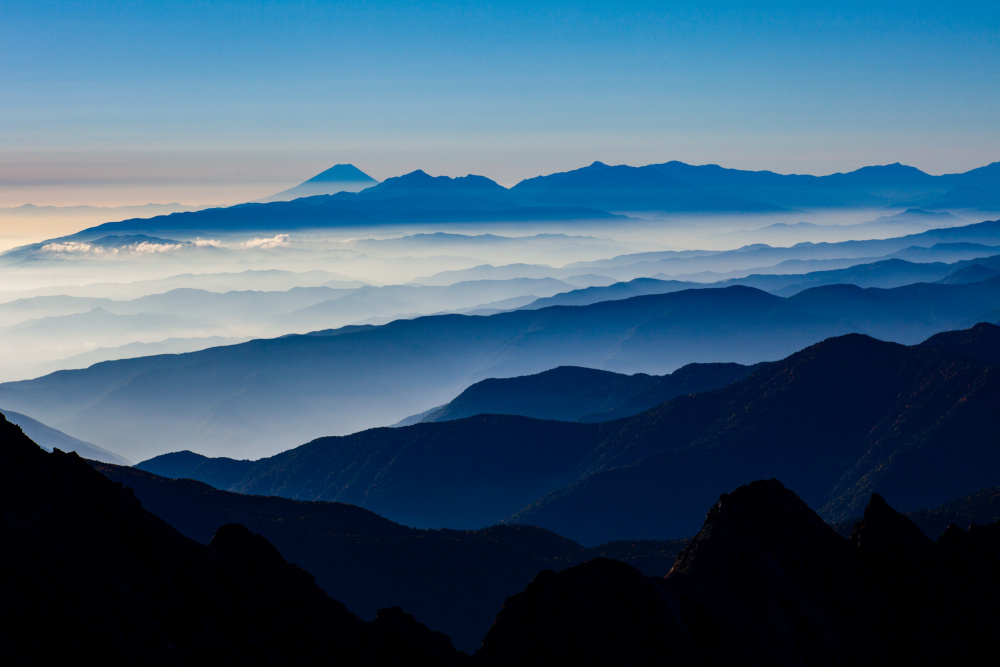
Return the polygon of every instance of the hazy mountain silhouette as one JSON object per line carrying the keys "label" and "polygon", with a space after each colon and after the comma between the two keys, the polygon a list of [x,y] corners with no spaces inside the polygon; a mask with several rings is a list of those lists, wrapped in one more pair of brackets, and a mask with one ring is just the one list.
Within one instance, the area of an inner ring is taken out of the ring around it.
{"label": "hazy mountain silhouette", "polygon": [[712,283],[648,278],[638,278],[628,281],[577,289],[538,299],[519,309],[532,310],[555,305],[586,305],[603,301],[624,299],[639,295],[668,293],[689,289],[721,287],[736,285],[749,286],[783,296],[791,296],[811,287],[835,284],[850,284],[862,287],[894,288],[918,282],[969,283],[988,279],[1000,273],[1000,255],[970,260],[963,260],[951,263],[939,262],[913,262],[897,258],[866,262],[839,269],[812,271],[805,273],[757,273]]}
{"label": "hazy mountain silhouette", "polygon": [[880,226],[904,224],[917,224],[924,225],[930,228],[938,228],[968,224],[965,220],[950,213],[929,211],[917,208],[909,208],[901,212],[887,216],[883,216],[868,222],[859,224],[865,226]]}
{"label": "hazy mountain silhouette", "polygon": [[511,195],[521,201],[539,204],[565,206],[570,205],[585,206],[607,210],[728,211],[758,212],[780,210],[775,205],[757,201],[746,201],[730,196],[709,195],[695,187],[678,181],[651,167],[611,166],[595,161],[590,166],[572,171],[527,179],[511,188]]}
{"label": "hazy mountain silhouette", "polygon": [[533,375],[510,378],[491,378],[472,385],[447,404],[425,415],[419,422],[441,422],[482,414],[507,414],[566,421],[601,422],[634,415],[680,395],[713,390],[745,377],[757,367],[730,363],[689,364],[668,375],[654,376],[643,374],[627,375],[579,367],[563,366]]}
{"label": "hazy mountain silhouette", "polygon": [[722,496],[708,514],[703,527],[664,579],[645,578],[629,566],[609,560],[595,560],[561,572],[543,571],[525,591],[507,600],[476,657],[486,664],[501,665],[519,663],[593,665],[620,664],[668,665],[801,664],[855,665],[908,664],[991,664],[1000,614],[994,600],[1000,587],[996,569],[1000,552],[1000,525],[963,532],[952,528],[935,543],[877,495],[872,496],[849,540],[839,536],[799,499],[776,480],[755,482]]}
{"label": "hazy mountain silhouette", "polygon": [[967,265],[968,260],[949,264],[942,262],[912,262],[895,258],[867,263],[859,264],[847,268],[810,272],[803,274],[756,274],[741,278],[724,281],[720,284],[739,284],[751,286],[784,296],[790,296],[810,288],[826,285],[850,284],[862,287],[893,288],[920,282],[935,282]]}
{"label": "hazy mountain silhouette", "polygon": [[3,513],[4,540],[0,544],[0,654],[6,664],[58,664],[94,660],[128,664],[185,664],[234,661],[243,664],[330,662],[377,664],[443,664],[458,659],[447,639],[411,621],[402,624],[396,615],[367,625],[321,591],[309,574],[286,562],[269,542],[234,523],[217,529],[209,547],[195,543],[143,509],[132,493],[105,478],[75,454],[45,453],[5,419],[0,419],[0,507]]}
{"label": "hazy mountain silhouette", "polygon": [[942,196],[963,187],[996,188],[1000,183],[1000,169],[996,163],[960,174],[932,176],[912,167],[899,164],[866,167],[850,172],[822,176],[777,174],[769,171],[747,171],[710,165],[695,166],[674,161],[648,166],[681,183],[699,188],[708,193],[754,199],[787,208],[860,207],[900,206],[930,208],[979,208],[984,201],[975,200],[962,190],[946,198]]}
{"label": "hazy mountain silhouette", "polygon": [[991,311],[996,311],[995,298],[1000,292],[1000,278],[994,277],[980,282],[950,285],[918,283],[891,289],[871,288],[860,288],[853,285],[829,285],[807,289],[787,299],[804,312],[848,319],[862,331],[879,338],[912,344],[936,333],[957,326],[966,327],[991,318]]}
{"label": "hazy mountain silhouette", "polygon": [[692,282],[664,280],[652,278],[637,278],[630,281],[614,283],[606,286],[592,286],[565,292],[549,297],[540,298],[521,308],[523,310],[535,310],[551,306],[574,306],[587,305],[604,301],[617,300],[650,294],[661,294],[707,286]]}
{"label": "hazy mountain silhouette", "polygon": [[[510,521],[544,527],[587,545],[622,539],[681,537],[695,532],[703,504],[723,490],[762,476],[775,475],[793,482],[807,502],[832,522],[857,516],[870,492],[889,493],[905,511],[925,508],[998,484],[997,465],[1000,461],[990,416],[1000,393],[1000,371],[965,352],[934,348],[935,342],[910,348],[854,334],[823,341],[716,391],[677,397],[651,410],[620,420],[595,424],[541,421],[512,416],[484,415],[454,421],[366,431],[343,437],[325,438],[253,463],[241,480],[227,487],[240,492],[355,503],[408,525],[474,527],[492,524],[506,513]],[[981,327],[969,336],[978,341],[997,327]],[[156,458],[139,466],[158,473]]]}
{"label": "hazy mountain silhouette", "polygon": [[308,197],[320,195],[331,195],[340,192],[356,192],[380,183],[351,164],[337,164],[296,186],[260,200],[260,202],[287,201],[303,197]]}
{"label": "hazy mountain silhouette", "polygon": [[455,178],[444,176],[434,177],[419,169],[408,174],[387,179],[372,190],[361,195],[358,199],[386,199],[409,195],[424,196],[432,194],[448,194],[464,196],[480,196],[486,198],[507,198],[508,190],[489,178],[477,175],[470,175]]}
{"label": "hazy mountain silhouette", "polygon": [[1000,257],[993,257],[983,261],[974,260],[971,262],[966,262],[962,268],[957,269],[938,281],[947,284],[979,282],[993,278],[1000,274],[1000,268],[986,266],[987,262],[992,263],[1000,264]]}
{"label": "hazy mountain silhouette", "polygon": [[958,186],[936,197],[924,197],[916,202],[923,207],[930,209],[966,209],[986,211],[991,212],[1000,210],[1000,189],[995,181],[987,188],[965,185]]}
{"label": "hazy mountain silhouette", "polygon": [[268,454],[324,435],[346,433],[377,424],[388,424],[447,402],[479,379],[537,373],[559,365],[576,365],[628,373],[666,373],[693,361],[750,363],[779,358],[822,339],[854,331],[912,344],[941,331],[1000,319],[1000,289],[990,280],[972,284],[940,285],[920,284],[886,290],[838,286],[813,288],[786,299],[746,287],[688,290],[574,307],[555,307],[477,317],[449,315],[400,320],[379,327],[352,328],[262,340],[190,353],[105,362],[83,370],[58,372],[38,379],[0,384],[0,404],[139,460],[175,448],[178,441],[207,454],[246,458]]}
{"label": "hazy mountain silhouette", "polygon": [[192,235],[214,232],[257,231],[263,230],[278,231],[418,223],[578,220],[611,220],[617,217],[607,212],[580,205],[555,206],[523,204],[512,198],[508,190],[485,177],[472,175],[460,178],[432,177],[419,170],[403,176],[392,178],[355,193],[347,192],[298,198],[291,201],[240,204],[235,206],[102,224],[54,241],[85,240],[108,234],[164,232],[186,233]]}
{"label": "hazy mountain silhouette", "polygon": [[[569,263],[564,270],[572,269],[590,271],[622,280],[629,280],[637,277],[690,276],[703,272],[722,273],[740,271],[759,273],[803,273],[801,266],[795,270],[778,270],[785,262],[809,260],[840,260],[863,259],[870,261],[897,256],[906,259],[914,258],[901,255],[902,251],[920,251],[920,262],[942,261],[946,262],[998,254],[996,246],[1000,245],[1000,221],[989,221],[962,226],[928,230],[920,233],[886,239],[814,243],[804,242],[788,247],[773,247],[763,244],[756,244],[728,251],[679,253],[675,251],[650,252],[623,255],[604,260]],[[974,243],[983,246],[978,252],[955,257],[954,246],[942,245],[959,243]],[[715,275],[714,280],[729,277],[725,275]],[[832,268],[844,268],[851,265],[847,263]]]}
{"label": "hazy mountain silhouette", "polygon": [[362,618],[373,618],[379,608],[401,606],[432,627],[449,635],[460,649],[472,652],[477,648],[504,600],[524,588],[541,569],[566,567],[598,556],[613,557],[638,567],[651,576],[662,576],[670,569],[684,542],[644,542],[614,543],[588,549],[550,532],[526,526],[496,526],[478,531],[418,530],[398,525],[359,507],[339,503],[305,502],[273,497],[242,495],[217,490],[198,482],[168,479],[132,468],[95,464],[96,468],[111,479],[132,489],[144,508],[162,518],[183,534],[207,545],[219,525],[238,522],[272,542],[282,555],[314,575],[318,585]]}
{"label": "hazy mountain silhouette", "polygon": [[865,167],[849,173],[818,176],[787,175],[726,169],[713,165],[696,166],[673,162],[636,167],[595,162],[588,167],[524,180],[508,190],[481,176],[435,179],[419,170],[358,191],[329,194],[331,189],[352,189],[369,182],[352,165],[339,165],[278,196],[300,196],[292,201],[248,204],[107,223],[58,240],[90,240],[102,233],[186,232],[193,235],[213,231],[283,230],[407,223],[598,219],[608,218],[607,210],[638,211],[759,212],[801,207],[907,206],[912,208],[997,210],[1000,206],[1000,169],[994,164],[961,174],[934,176],[900,164]]}
{"label": "hazy mountain silhouette", "polygon": [[[376,424],[388,424],[448,401],[479,379],[536,373],[558,365],[581,365],[628,373],[665,373],[692,362],[754,363],[783,356],[806,345],[856,328],[850,323],[814,314],[803,315],[786,300],[744,286],[646,296],[579,307],[506,312],[486,317],[449,315],[400,320],[379,327],[353,328],[263,340],[187,353],[105,362],[83,370],[57,372],[34,380],[0,385],[0,403],[138,460],[176,448],[178,441],[207,454],[245,458],[270,453],[325,435],[350,432]],[[960,291],[973,286],[940,286]]]}

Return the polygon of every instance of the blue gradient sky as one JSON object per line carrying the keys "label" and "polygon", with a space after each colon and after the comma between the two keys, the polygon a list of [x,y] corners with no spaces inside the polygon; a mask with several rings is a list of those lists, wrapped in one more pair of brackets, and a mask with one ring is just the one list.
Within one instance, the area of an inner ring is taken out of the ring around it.
{"label": "blue gradient sky", "polygon": [[420,168],[436,174],[482,173],[508,185],[526,177],[600,161],[639,164],[671,160],[788,172],[827,173],[899,160],[933,173],[962,171],[1000,159],[1000,2],[811,3],[617,2],[469,2],[5,2],[0,2],[0,203],[140,203],[154,199],[217,204],[268,194],[338,162],[351,162],[379,179]]}

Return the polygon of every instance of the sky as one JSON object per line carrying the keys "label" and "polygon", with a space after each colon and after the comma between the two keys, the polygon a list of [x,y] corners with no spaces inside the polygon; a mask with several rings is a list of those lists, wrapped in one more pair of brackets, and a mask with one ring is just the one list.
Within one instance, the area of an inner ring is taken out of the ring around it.
{"label": "sky", "polygon": [[352,163],[379,180],[420,168],[436,175],[482,174],[509,186],[524,178],[583,166],[595,160],[638,165],[672,160],[792,173],[822,174],[899,161],[935,174],[962,171],[1000,160],[1000,3],[976,2],[606,2],[300,2],[0,1],[0,205],[53,204],[231,203],[262,197],[297,183],[336,163]]}

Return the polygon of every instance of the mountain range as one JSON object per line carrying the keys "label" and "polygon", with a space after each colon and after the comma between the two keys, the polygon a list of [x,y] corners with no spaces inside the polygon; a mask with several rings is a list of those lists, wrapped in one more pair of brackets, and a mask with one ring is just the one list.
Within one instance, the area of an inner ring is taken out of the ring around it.
{"label": "mountain range", "polygon": [[195,454],[161,456],[141,463],[140,468],[163,476],[195,478],[236,492],[355,503],[401,523],[420,526],[480,527],[502,521],[544,527],[587,545],[618,539],[682,537],[696,531],[699,507],[725,489],[769,474],[791,480],[805,501],[831,522],[856,517],[870,492],[889,494],[902,509],[915,510],[1000,484],[995,471],[1000,457],[990,423],[1000,386],[996,366],[975,354],[999,347],[1000,327],[984,324],[963,332],[949,332],[910,348],[854,334],[830,339],[763,367],[721,389],[677,398],[629,418],[596,424],[542,421],[515,416],[483,415],[458,420],[360,432],[349,436],[324,438],[258,461],[211,460]]}
{"label": "mountain range", "polygon": [[886,290],[838,285],[812,288],[784,299],[746,286],[678,291],[573,307],[558,306],[480,316],[442,315],[395,321],[378,327],[349,328],[255,341],[183,354],[110,361],[81,370],[61,371],[33,380],[0,384],[0,404],[137,461],[175,448],[178,441],[209,455],[261,456],[325,435],[347,433],[378,424],[390,424],[443,404],[480,379],[537,373],[564,364],[628,373],[665,373],[691,362],[733,362],[745,364],[776,359],[831,336],[855,331],[910,344],[939,332],[1000,319],[1000,294],[996,278],[971,284],[918,284]]}
{"label": "mountain range", "polygon": [[582,220],[612,220],[609,211],[650,211],[699,213],[740,212],[760,213],[805,208],[851,207],[1000,210],[1000,162],[963,173],[935,176],[899,164],[865,167],[849,173],[824,176],[804,176],[725,169],[715,165],[694,166],[675,161],[638,167],[597,163],[576,170],[526,179],[507,190],[484,176],[432,177],[420,170],[376,184],[353,165],[337,165],[298,186],[268,199],[300,197],[291,201],[248,204],[103,224],[64,238],[83,241],[106,234],[164,232],[200,234],[214,231],[306,229],[396,223]]}
{"label": "mountain range", "polygon": [[[147,663],[510,665],[533,664],[992,664],[1000,629],[1000,451],[995,427],[1000,391],[1000,220],[966,224],[1000,208],[1000,162],[962,174],[935,176],[897,164],[814,178],[669,162],[636,167],[596,162],[581,169],[531,178],[508,189],[483,176],[435,177],[420,170],[378,183],[351,165],[339,165],[267,201],[108,224],[0,254],[5,290],[0,309],[1,372],[62,356],[162,352],[0,385],[0,663]],[[854,240],[779,247],[752,242],[736,249],[671,250],[665,239],[781,220],[848,220],[865,229]],[[543,235],[501,236],[525,222],[546,222]],[[475,223],[444,231],[436,223]]]}

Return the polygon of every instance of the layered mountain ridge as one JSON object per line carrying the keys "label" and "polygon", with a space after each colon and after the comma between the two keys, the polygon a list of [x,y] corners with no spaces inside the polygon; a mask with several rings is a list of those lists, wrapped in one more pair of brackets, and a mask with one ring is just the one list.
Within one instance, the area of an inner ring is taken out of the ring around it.
{"label": "layered mountain ridge", "polygon": [[573,307],[556,306],[479,316],[428,316],[371,327],[355,327],[250,342],[184,354],[152,356],[97,364],[87,369],[59,372],[33,380],[0,384],[0,404],[136,460],[174,449],[180,440],[209,455],[255,456],[274,452],[324,435],[346,433],[379,424],[389,424],[447,402],[473,383],[486,378],[532,374],[561,365],[587,366],[616,372],[661,374],[692,362],[731,362],[748,364],[777,359],[825,338],[854,331],[904,343],[915,343],[935,333],[1000,319],[1000,292],[995,278],[973,283],[917,284],[889,289],[863,289],[846,285],[820,286],[783,298],[744,286],[683,290]]}
{"label": "layered mountain ridge", "polygon": [[990,427],[993,407],[1000,398],[1000,376],[995,365],[974,355],[1000,344],[1000,327],[983,323],[968,331],[948,334],[908,347],[857,335],[832,338],[762,367],[747,377],[718,390],[676,398],[633,417],[597,424],[539,421],[516,416],[490,415],[390,429],[374,429],[343,437],[323,438],[266,459],[218,464],[197,455],[164,457],[139,464],[153,473],[197,478],[239,492],[356,503],[402,523],[425,526],[480,527],[502,520],[541,526],[587,545],[615,539],[682,537],[696,531],[700,508],[725,489],[765,475],[786,478],[827,521],[857,516],[872,491],[890,495],[903,510],[919,509],[1000,484],[995,472],[1000,454]]}

